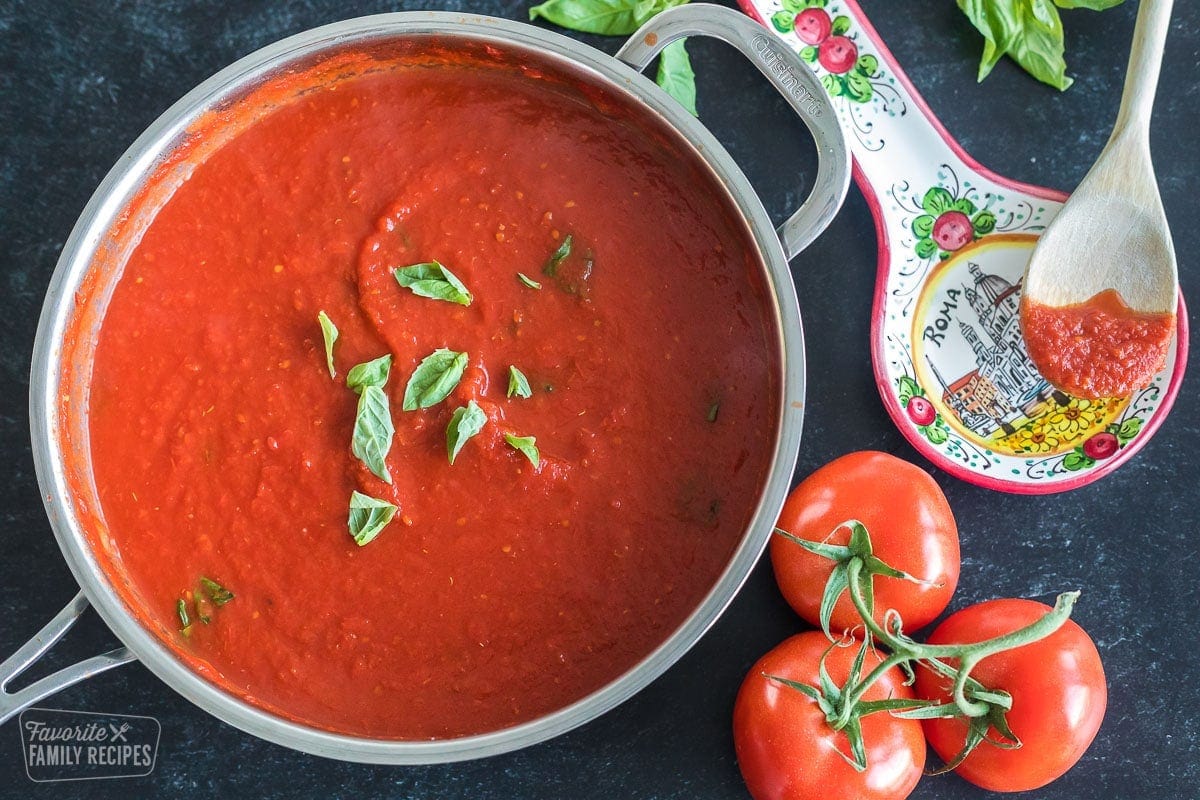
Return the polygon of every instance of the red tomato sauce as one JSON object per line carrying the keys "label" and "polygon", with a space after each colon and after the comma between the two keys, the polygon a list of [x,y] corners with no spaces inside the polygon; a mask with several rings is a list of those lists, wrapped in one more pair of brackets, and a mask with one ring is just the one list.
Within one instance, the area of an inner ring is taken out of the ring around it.
{"label": "red tomato sauce", "polygon": [[1146,386],[1163,367],[1175,328],[1175,315],[1171,313],[1145,313],[1132,310],[1115,289],[1109,289],[1080,304],[1053,307],[1026,299],[1022,301],[1021,320],[1025,343],[1031,358],[1043,376],[1053,385],[1075,396],[1090,399],[1127,396]]}
{"label": "red tomato sauce", "polygon": [[[157,214],[125,265],[99,333],[89,404],[91,455],[111,557],[100,556],[114,583],[127,584],[147,625],[195,669],[254,704],[315,727],[358,735],[411,739],[462,736],[524,722],[579,699],[622,674],[668,637],[716,582],[752,514],[768,471],[780,409],[778,338],[756,248],[721,190],[668,133],[648,135],[643,124],[565,81],[507,65],[446,62],[434,67],[399,64],[300,93],[208,155]],[[396,434],[386,462],[394,483],[379,481],[350,452],[357,397],[343,382],[349,367],[389,352],[395,360],[386,387]],[[404,386],[420,360],[442,346],[470,354],[466,374],[448,399],[426,410],[401,411]],[[475,296],[469,307],[423,298],[399,286],[390,270],[436,259],[452,270]],[[347,531],[348,502],[353,489],[393,503],[401,510],[375,540],[360,548]],[[182,636],[175,604],[192,599],[200,575],[215,579],[236,596]],[[448,464],[445,431],[452,411],[471,399],[487,413],[487,426]],[[330,380],[317,315],[323,309],[338,327],[337,380]],[[558,279],[543,274],[543,265],[568,234],[575,245]],[[537,437],[540,469],[504,441],[504,433]],[[509,365],[529,376],[532,398],[506,397]],[[521,284],[518,271],[543,284],[539,291]]]}

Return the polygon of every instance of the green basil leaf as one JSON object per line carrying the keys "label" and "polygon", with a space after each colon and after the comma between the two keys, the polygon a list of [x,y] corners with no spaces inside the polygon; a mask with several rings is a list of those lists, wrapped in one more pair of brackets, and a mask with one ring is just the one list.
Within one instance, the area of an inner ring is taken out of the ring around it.
{"label": "green basil leaf", "polygon": [[362,389],[359,399],[352,438],[352,453],[365,464],[372,473],[389,484],[392,482],[386,464],[386,456],[391,447],[394,429],[390,414],[388,396],[380,386],[366,385]]}
{"label": "green basil leaf", "polygon": [[186,629],[190,626],[191,622],[188,614],[186,602],[182,599],[178,599],[176,607],[177,613],[181,625],[181,629]]}
{"label": "green basil leaf", "polygon": [[474,400],[470,400],[467,406],[460,407],[453,412],[446,431],[447,450],[449,463],[453,465],[456,457],[467,441],[481,431],[488,420],[486,413],[482,410]]}
{"label": "green basil leaf", "polygon": [[959,7],[986,40],[977,80],[985,79],[999,59],[1007,54],[1035,78],[1064,91],[1073,81],[1065,75],[1063,27],[1056,5],[1067,8],[1084,7],[1100,10],[1117,4],[1109,0],[1018,0],[956,0]]}
{"label": "green basil leaf", "polygon": [[348,372],[346,381],[349,388],[360,394],[363,388],[368,386],[383,387],[388,379],[393,356],[387,354],[371,361],[362,363],[355,366]]}
{"label": "green basil leaf", "polygon": [[323,309],[318,312],[318,321],[321,328],[324,344],[327,366],[331,378],[336,378],[336,371],[334,363],[333,352],[334,345],[339,337],[339,332],[336,326]]}
{"label": "green basil leaf", "polygon": [[1072,9],[1079,8],[1100,11],[1120,5],[1124,0],[1054,0],[1055,5],[1061,8]]}
{"label": "green basil leaf", "polygon": [[217,582],[202,575],[199,580],[204,593],[215,605],[222,606],[234,599],[235,595],[230,591]]}
{"label": "green basil leaf", "polygon": [[461,379],[468,361],[467,353],[441,348],[426,357],[417,367],[406,386],[403,402],[403,410],[409,411],[432,406],[446,398],[457,385]]}
{"label": "green basil leaf", "polygon": [[562,261],[569,256],[572,248],[573,237],[568,234],[543,267],[543,273],[551,277],[555,276]]}
{"label": "green basil leaf", "polygon": [[351,535],[359,546],[365,545],[374,539],[392,520],[399,509],[390,503],[353,490],[349,506],[348,528]]}
{"label": "green basil leaf", "polygon": [[1008,54],[1024,69],[1039,80],[1062,90],[1068,89],[1074,80],[1066,76],[1066,66],[1064,58],[1064,33],[1059,13],[1050,0],[1029,0],[1025,18],[1024,35],[1015,40]]}
{"label": "green basil leaf", "polygon": [[395,269],[393,273],[400,286],[408,288],[418,296],[450,302],[465,306],[470,305],[473,297],[464,284],[448,269],[437,261],[433,261]]}
{"label": "green basil leaf", "polygon": [[548,0],[529,9],[529,19],[533,21],[540,17],[554,24],[576,31],[606,35],[628,35],[636,31],[639,26],[655,12],[653,3],[649,4],[635,0]]}
{"label": "green basil leaf", "polygon": [[540,453],[535,443],[536,437],[520,437],[506,433],[504,437],[506,441],[510,446],[524,454],[536,469],[539,465],[540,461]]}
{"label": "green basil leaf", "polygon": [[535,290],[539,290],[542,288],[542,284],[530,278],[523,273],[519,272],[518,271],[517,276],[521,283],[527,287]]}
{"label": "green basil leaf", "polygon": [[515,395],[521,398],[530,398],[532,394],[531,387],[525,375],[515,366],[510,365],[509,370],[509,379],[507,392],[507,396],[511,398]]}
{"label": "green basil leaf", "polygon": [[695,76],[685,45],[685,39],[680,39],[666,46],[660,54],[656,83],[674,98],[693,116],[697,116]]}

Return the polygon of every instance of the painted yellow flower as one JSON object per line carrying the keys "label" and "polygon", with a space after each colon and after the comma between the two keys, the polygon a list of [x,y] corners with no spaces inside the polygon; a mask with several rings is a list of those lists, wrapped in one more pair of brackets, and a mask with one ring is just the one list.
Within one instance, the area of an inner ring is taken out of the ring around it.
{"label": "painted yellow flower", "polygon": [[1109,399],[1091,400],[1072,398],[1066,406],[1061,406],[1047,416],[1044,422],[1047,428],[1064,441],[1068,443],[1086,437],[1105,424],[1109,417],[1119,409],[1121,401],[1117,399]]}
{"label": "painted yellow flower", "polygon": [[1020,429],[1009,438],[1014,443],[1016,452],[1035,453],[1048,453],[1057,451],[1062,443],[1061,437],[1055,432],[1040,424],[1040,420],[1029,424]]}

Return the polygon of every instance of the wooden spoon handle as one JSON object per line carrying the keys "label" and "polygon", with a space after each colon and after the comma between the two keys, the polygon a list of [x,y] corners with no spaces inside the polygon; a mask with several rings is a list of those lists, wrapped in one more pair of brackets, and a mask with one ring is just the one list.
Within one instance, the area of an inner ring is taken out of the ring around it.
{"label": "wooden spoon handle", "polygon": [[1114,128],[1113,139],[1125,132],[1148,137],[1149,125],[1174,0],[1141,0],[1137,17],[1121,105]]}

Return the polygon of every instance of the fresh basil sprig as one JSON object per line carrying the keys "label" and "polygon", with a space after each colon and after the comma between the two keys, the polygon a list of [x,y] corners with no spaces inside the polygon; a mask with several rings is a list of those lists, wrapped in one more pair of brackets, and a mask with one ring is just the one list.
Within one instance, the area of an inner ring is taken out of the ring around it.
{"label": "fresh basil sprig", "polygon": [[461,379],[468,361],[467,353],[441,348],[426,357],[417,367],[406,386],[403,402],[403,410],[409,411],[432,406],[446,398],[457,385]]}
{"label": "fresh basil sprig", "polygon": [[[530,19],[535,20],[540,17],[554,24],[576,31],[605,35],[630,35],[653,16],[669,8],[685,4],[689,0],[548,0],[530,8]],[[693,72],[682,40],[667,46],[660,56],[657,83],[694,115],[696,95]]]}
{"label": "fresh basil sprig", "polygon": [[359,546],[364,546],[378,536],[381,531],[391,522],[398,510],[396,506],[387,502],[353,490],[349,506],[348,528],[351,535]]}
{"label": "fresh basil sprig", "polygon": [[536,438],[532,436],[526,437],[521,437],[506,433],[504,437],[507,443],[512,447],[526,456],[535,469],[539,466],[540,460],[540,454],[538,449],[535,444]]}
{"label": "fresh basil sprig", "polygon": [[458,454],[468,440],[479,433],[488,421],[487,415],[474,400],[470,400],[466,406],[460,407],[453,412],[446,431],[447,450],[449,463],[453,465]]}
{"label": "fresh basil sprig", "polygon": [[1057,8],[1084,8],[1099,11],[1119,5],[1124,0],[957,0],[958,6],[986,40],[978,72],[979,82],[986,78],[1000,58],[1007,54],[1025,70],[1039,80],[1064,91],[1074,82],[1066,74],[1063,25]]}
{"label": "fresh basil sprig", "polygon": [[327,366],[331,379],[336,377],[336,371],[334,363],[333,352],[334,345],[339,337],[339,332],[336,326],[324,310],[320,310],[318,314],[318,321],[322,331]]}
{"label": "fresh basil sprig", "polygon": [[352,437],[352,452],[379,478],[390,484],[392,480],[386,465],[386,457],[392,443],[394,428],[391,418],[388,397],[383,388],[388,378],[391,364],[391,354],[357,365],[347,374],[347,385],[359,394],[359,398]]}
{"label": "fresh basil sprig", "polygon": [[394,269],[394,275],[400,286],[408,288],[418,296],[450,302],[465,306],[470,305],[473,297],[466,286],[448,269],[437,261],[433,261]]}
{"label": "fresh basil sprig", "polygon": [[530,398],[532,395],[532,390],[527,378],[516,366],[510,365],[509,370],[509,379],[507,391],[507,397],[512,397],[515,395],[521,398]]}

